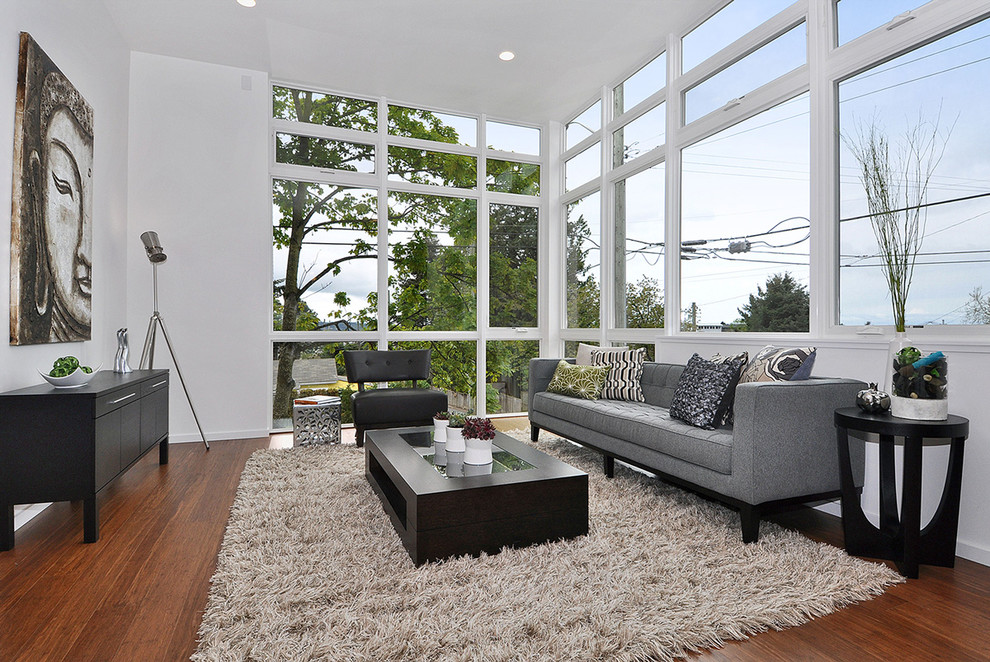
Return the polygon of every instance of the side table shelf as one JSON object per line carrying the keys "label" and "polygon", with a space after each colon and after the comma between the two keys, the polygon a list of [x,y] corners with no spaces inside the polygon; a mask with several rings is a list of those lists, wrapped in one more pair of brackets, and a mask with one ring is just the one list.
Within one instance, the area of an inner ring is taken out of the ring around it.
{"label": "side table shelf", "polygon": [[[869,414],[853,407],[837,409],[834,415],[837,437],[842,494],[842,520],[846,550],[853,555],[893,560],[902,574],[910,578],[918,578],[919,564],[954,567],[961,488],[964,444],[969,432],[969,420],[952,414],[944,421],[922,421],[899,418],[884,414]],[[849,457],[849,430],[879,435],[880,522],[877,528],[865,516],[853,481]],[[950,450],[945,485],[936,511],[930,523],[921,530],[922,447],[925,439],[950,439]],[[899,437],[904,439],[904,452],[901,507],[898,514],[894,454],[895,440]]]}
{"label": "side table shelf", "polygon": [[83,500],[84,542],[91,543],[99,540],[98,494],[117,477],[127,471],[141,457],[158,445],[160,464],[168,464],[168,394],[169,376],[167,370],[137,370],[124,375],[102,370],[85,386],[69,389],[56,389],[46,384],[0,393],[0,551],[10,550],[14,544],[13,505],[73,500]]}

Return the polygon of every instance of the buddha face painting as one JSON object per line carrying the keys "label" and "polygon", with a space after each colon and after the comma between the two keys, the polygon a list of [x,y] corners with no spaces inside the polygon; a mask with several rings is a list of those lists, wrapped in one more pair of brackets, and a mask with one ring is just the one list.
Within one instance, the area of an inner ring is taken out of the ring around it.
{"label": "buddha face painting", "polygon": [[18,90],[18,125],[15,132],[15,163],[11,245],[11,344],[24,344],[88,340],[91,335],[92,305],[92,224],[93,116],[92,109],[28,34],[22,32]]}

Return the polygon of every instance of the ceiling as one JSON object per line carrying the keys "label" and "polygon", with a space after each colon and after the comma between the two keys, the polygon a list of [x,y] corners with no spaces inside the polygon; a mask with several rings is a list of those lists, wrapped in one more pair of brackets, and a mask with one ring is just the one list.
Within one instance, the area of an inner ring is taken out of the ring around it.
{"label": "ceiling", "polygon": [[[268,72],[273,79],[366,96],[385,96],[400,102],[538,123],[565,119],[602,86],[663,48],[666,33],[681,29],[725,0],[382,0],[258,0],[255,8],[244,8],[232,0],[102,0],[132,50]],[[502,63],[496,55],[503,50],[514,50],[516,59]]]}

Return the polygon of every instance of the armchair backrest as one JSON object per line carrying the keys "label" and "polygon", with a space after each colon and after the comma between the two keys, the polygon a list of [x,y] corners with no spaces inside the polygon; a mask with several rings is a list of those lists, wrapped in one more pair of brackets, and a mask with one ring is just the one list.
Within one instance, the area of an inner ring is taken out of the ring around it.
{"label": "armchair backrest", "polygon": [[408,381],[430,380],[431,349],[421,350],[351,350],[343,352],[347,381],[358,384],[359,390],[363,391],[365,382]]}

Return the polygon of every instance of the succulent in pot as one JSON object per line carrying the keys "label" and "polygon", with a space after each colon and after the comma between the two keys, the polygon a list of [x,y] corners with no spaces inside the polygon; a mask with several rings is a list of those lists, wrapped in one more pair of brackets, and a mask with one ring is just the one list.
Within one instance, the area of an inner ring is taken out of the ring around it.
{"label": "succulent in pot", "polygon": [[462,434],[465,424],[465,415],[459,413],[451,412],[449,415],[449,426],[446,432],[446,452],[453,453],[464,452],[465,448],[465,443]]}
{"label": "succulent in pot", "polygon": [[493,422],[488,418],[468,417],[462,433],[465,445],[465,452],[464,461],[465,465],[487,465],[493,462],[492,450],[492,441],[496,435],[496,431]]}

